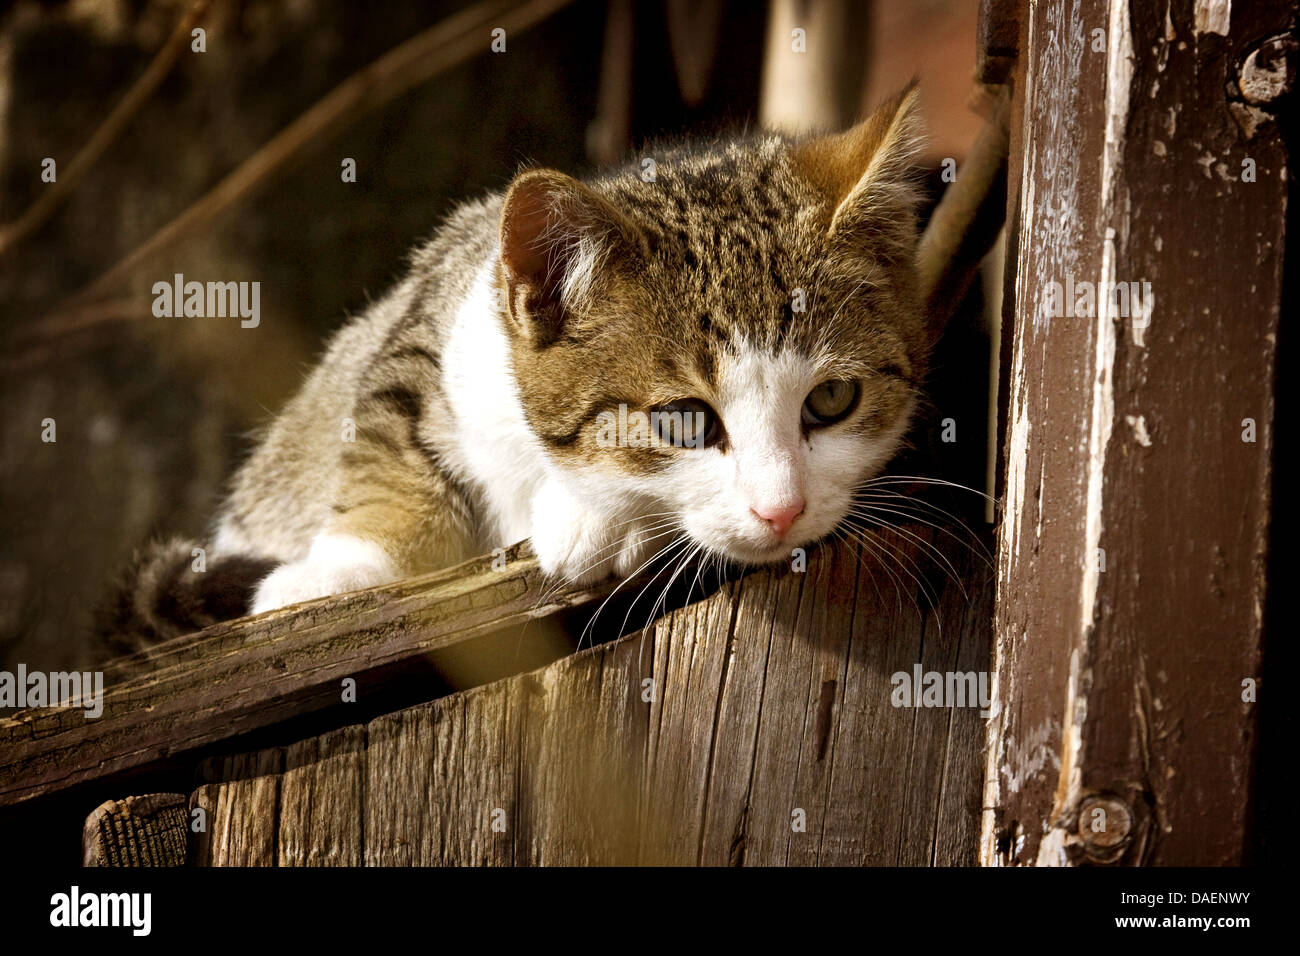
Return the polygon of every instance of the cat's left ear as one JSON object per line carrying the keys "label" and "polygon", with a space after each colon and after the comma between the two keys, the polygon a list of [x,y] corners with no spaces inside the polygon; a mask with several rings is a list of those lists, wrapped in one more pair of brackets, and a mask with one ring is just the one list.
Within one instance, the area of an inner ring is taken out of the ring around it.
{"label": "cat's left ear", "polygon": [[813,138],[795,146],[791,155],[795,168],[824,195],[833,211],[828,232],[833,237],[851,238],[858,233],[876,240],[892,240],[909,250],[916,238],[916,209],[918,198],[913,163],[923,144],[923,132],[918,109],[918,90],[914,81],[856,126],[841,133]]}
{"label": "cat's left ear", "polygon": [[560,172],[541,169],[524,172],[513,181],[504,199],[500,225],[500,254],[505,273],[510,317],[535,346],[544,346],[558,338],[565,324],[589,306],[604,271],[637,255],[646,246],[643,234],[613,205],[588,186]]}

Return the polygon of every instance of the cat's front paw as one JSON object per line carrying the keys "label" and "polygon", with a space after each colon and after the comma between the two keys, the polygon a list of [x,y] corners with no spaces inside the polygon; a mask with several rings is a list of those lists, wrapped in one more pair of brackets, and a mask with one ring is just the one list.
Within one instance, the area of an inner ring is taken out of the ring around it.
{"label": "cat's front paw", "polygon": [[548,574],[579,584],[589,584],[614,574],[626,574],[635,569],[642,559],[644,543],[634,523],[615,521],[605,515],[586,509],[558,482],[548,482],[535,496],[532,506],[532,544],[542,569]]}
{"label": "cat's front paw", "polygon": [[605,556],[607,552],[612,558],[611,537],[603,533],[599,522],[583,511],[560,485],[548,482],[538,493],[532,504],[531,537],[532,545],[543,571],[574,583],[585,584],[600,580],[613,572],[612,564]]}
{"label": "cat's front paw", "polygon": [[397,567],[378,545],[352,536],[321,534],[314,541],[307,557],[300,561],[282,565],[261,582],[256,591],[250,609],[252,615],[330,595],[363,589],[391,582],[401,577]]}

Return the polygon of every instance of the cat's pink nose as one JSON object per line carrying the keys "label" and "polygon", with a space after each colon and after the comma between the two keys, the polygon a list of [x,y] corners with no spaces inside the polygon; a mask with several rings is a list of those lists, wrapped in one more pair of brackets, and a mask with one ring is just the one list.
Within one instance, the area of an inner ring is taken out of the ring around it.
{"label": "cat's pink nose", "polygon": [[797,498],[790,505],[750,507],[751,513],[764,522],[779,536],[784,536],[796,520],[803,512],[805,508],[805,501],[801,498]]}

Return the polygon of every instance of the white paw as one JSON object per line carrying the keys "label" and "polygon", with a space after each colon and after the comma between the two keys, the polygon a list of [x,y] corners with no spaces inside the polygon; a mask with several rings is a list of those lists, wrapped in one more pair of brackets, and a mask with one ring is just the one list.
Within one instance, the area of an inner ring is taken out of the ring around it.
{"label": "white paw", "polygon": [[282,565],[261,582],[253,598],[250,613],[255,614],[330,595],[358,590],[392,582],[400,577],[399,569],[377,544],[347,535],[323,534],[316,537],[306,558],[300,561]]}
{"label": "white paw", "polygon": [[543,485],[532,501],[532,545],[544,572],[580,584],[592,583],[613,574],[626,574],[636,569],[644,559],[647,545],[637,523],[609,517],[585,508],[558,482],[550,481]]}

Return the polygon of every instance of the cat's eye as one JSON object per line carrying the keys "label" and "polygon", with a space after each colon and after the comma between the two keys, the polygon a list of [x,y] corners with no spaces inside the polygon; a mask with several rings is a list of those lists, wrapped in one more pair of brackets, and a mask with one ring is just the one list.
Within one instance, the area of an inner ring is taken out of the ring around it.
{"label": "cat's eye", "polygon": [[715,411],[706,403],[698,399],[688,398],[671,402],[657,408],[652,415],[653,423],[660,437],[665,443],[679,447],[698,448],[708,447],[717,443],[722,433],[720,421]]}
{"label": "cat's eye", "polygon": [[805,399],[801,414],[802,421],[806,426],[814,427],[832,424],[845,418],[854,408],[859,396],[859,388],[856,382],[849,380],[830,380],[815,386]]}

